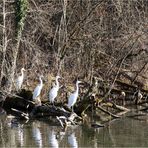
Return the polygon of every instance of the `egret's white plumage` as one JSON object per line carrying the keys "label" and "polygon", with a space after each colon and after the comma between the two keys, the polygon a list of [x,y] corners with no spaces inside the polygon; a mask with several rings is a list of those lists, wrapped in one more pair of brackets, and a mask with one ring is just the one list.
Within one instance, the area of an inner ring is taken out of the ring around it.
{"label": "egret's white plumage", "polygon": [[57,96],[59,88],[59,84],[58,80],[60,77],[61,76],[56,76],[56,85],[52,86],[54,87],[49,91],[49,101],[52,103],[54,103],[54,101]]}
{"label": "egret's white plumage", "polygon": [[[69,96],[68,101],[68,106],[69,108],[73,107],[76,102],[78,97],[79,88],[78,84],[82,81],[78,81],[77,79],[76,86],[76,91]],[[73,108],[72,109],[73,111]]]}
{"label": "egret's white plumage", "polygon": [[35,89],[34,88],[33,97],[34,102],[39,95],[40,95],[43,85],[43,81],[42,80],[43,77],[42,74],[39,78],[40,82],[40,85],[39,83]]}
{"label": "egret's white plumage", "polygon": [[121,94],[121,96],[125,97],[126,95],[124,91],[122,91]]}
{"label": "egret's white plumage", "polygon": [[120,97],[122,100],[122,104],[124,107],[125,103],[125,97],[126,95],[124,91],[122,91]]}
{"label": "egret's white plumage", "polygon": [[21,70],[21,75],[17,78],[16,83],[16,89],[19,90],[20,90],[23,82],[24,77],[24,73],[25,69],[23,67]]}
{"label": "egret's white plumage", "polygon": [[138,92],[138,99],[141,100],[143,96],[141,92],[139,90]]}

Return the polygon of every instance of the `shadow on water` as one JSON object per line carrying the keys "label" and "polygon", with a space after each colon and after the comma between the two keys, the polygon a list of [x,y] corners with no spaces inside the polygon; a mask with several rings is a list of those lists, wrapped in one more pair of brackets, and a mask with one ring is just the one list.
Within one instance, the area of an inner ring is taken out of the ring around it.
{"label": "shadow on water", "polygon": [[0,115],[0,147],[56,147],[110,147],[135,147],[133,146],[140,147],[144,147],[148,146],[148,133],[147,131],[148,127],[147,120],[139,121],[141,120],[135,120],[131,118],[124,117],[120,119],[113,120],[105,125],[105,127],[98,128],[94,128],[89,125],[91,124],[85,124],[82,126],[75,126],[69,127],[65,130],[61,129],[61,127],[57,126],[51,126],[48,121],[45,122],[36,120],[27,122],[19,121],[15,118],[4,115]]}

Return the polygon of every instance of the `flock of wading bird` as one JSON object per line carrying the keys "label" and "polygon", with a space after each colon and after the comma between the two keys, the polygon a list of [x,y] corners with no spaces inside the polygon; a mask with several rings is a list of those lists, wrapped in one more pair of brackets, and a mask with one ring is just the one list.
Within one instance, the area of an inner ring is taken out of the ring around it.
{"label": "flock of wading bird", "polygon": [[[43,76],[41,75],[39,78],[40,82],[36,87],[33,92],[33,96],[32,98],[35,103],[35,104],[40,105],[41,105],[40,94],[43,87],[43,79],[42,81]],[[48,97],[49,103],[50,101],[53,105],[54,107],[54,102],[56,97],[57,97],[59,89],[60,88],[59,85],[58,78],[59,80],[60,76],[56,76],[56,80],[55,78],[56,84],[50,89]],[[68,105],[67,103],[68,108],[72,109],[72,113],[73,111],[73,107],[77,100],[78,96],[79,89],[79,85],[78,84],[82,82],[77,80],[76,83],[76,90],[72,93],[71,94],[68,99]],[[21,89],[23,83],[24,75],[24,71],[26,71],[23,67],[21,70],[21,74],[16,80],[16,89],[19,90]],[[125,97],[126,95],[124,91],[121,91],[120,99],[122,99],[122,104],[124,107],[125,103]],[[143,96],[139,90],[138,93],[138,100],[141,100]]]}
{"label": "flock of wading bird", "polygon": [[[40,96],[41,91],[43,87],[43,79],[42,81],[43,76],[41,74],[39,78],[40,82],[36,87],[33,92],[33,96],[32,98],[34,102],[38,105],[41,105],[41,101],[39,96]],[[56,84],[50,89],[48,97],[49,103],[50,101],[53,105],[54,107],[54,102],[56,97],[57,97],[59,89],[60,88],[59,85],[58,79],[62,77],[59,76],[56,76],[56,80],[55,78]],[[68,99],[68,106],[67,104],[68,108],[70,108],[71,109],[72,107],[72,113],[73,111],[73,107],[77,100],[78,96],[79,89],[79,85],[78,84],[82,82],[77,80],[76,83],[76,90],[72,93],[71,94]],[[17,91],[21,89],[23,83],[24,77],[24,71],[26,71],[23,67],[21,70],[21,74],[16,80],[15,84]]]}

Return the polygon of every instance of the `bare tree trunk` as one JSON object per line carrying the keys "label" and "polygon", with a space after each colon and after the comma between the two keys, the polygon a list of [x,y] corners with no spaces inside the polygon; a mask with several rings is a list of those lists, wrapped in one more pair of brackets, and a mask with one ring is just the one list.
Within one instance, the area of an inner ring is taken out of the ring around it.
{"label": "bare tree trunk", "polygon": [[1,85],[1,84],[4,73],[5,58],[7,46],[8,40],[7,42],[6,28],[6,8],[5,10],[6,6],[6,2],[7,1],[3,0],[3,26],[2,24],[3,29],[3,33],[2,46],[2,55],[3,53],[2,60],[1,68],[0,83],[0,87]]}
{"label": "bare tree trunk", "polygon": [[9,78],[10,82],[9,91],[13,90],[12,89],[13,84],[14,80],[14,76],[16,67],[17,58],[20,45],[22,34],[22,33],[24,29],[24,25],[27,11],[28,1],[26,0],[20,0],[16,2],[16,15],[18,16],[16,16],[18,19],[16,23],[17,23],[17,29],[16,27],[17,35],[16,40],[17,40],[15,48],[13,52],[13,58],[12,56],[13,62],[12,60],[12,65],[10,73],[10,80]]}
{"label": "bare tree trunk", "polygon": [[62,15],[59,27],[58,38],[58,51],[56,59],[57,59],[56,62],[58,70],[58,75],[62,69],[62,68],[64,65],[63,63],[64,59],[61,59],[61,50],[66,42],[67,42],[67,29],[66,14],[67,4],[67,0],[63,0],[62,4],[63,10],[63,17]]}

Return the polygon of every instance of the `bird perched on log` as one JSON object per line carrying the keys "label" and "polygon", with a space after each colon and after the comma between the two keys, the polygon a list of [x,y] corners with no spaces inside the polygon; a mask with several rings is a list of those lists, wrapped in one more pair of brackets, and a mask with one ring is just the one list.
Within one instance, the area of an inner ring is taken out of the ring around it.
{"label": "bird perched on log", "polygon": [[120,96],[122,100],[122,104],[124,107],[125,103],[125,97],[126,95],[124,91],[121,91],[121,95]]}
{"label": "bird perched on log", "polygon": [[16,83],[16,87],[17,91],[21,89],[23,83],[24,77],[24,71],[26,71],[23,67],[21,70],[21,75],[17,78]]}
{"label": "bird perched on log", "polygon": [[141,100],[143,96],[141,92],[139,90],[138,95],[139,102]]}
{"label": "bird perched on log", "polygon": [[137,96],[135,100],[135,104],[137,105],[141,100],[143,97],[142,92],[141,94],[140,90],[138,90]]}
{"label": "bird perched on log", "polygon": [[78,96],[79,88],[78,84],[82,82],[77,80],[76,85],[76,91],[69,96],[68,101],[68,107],[71,108],[72,106],[72,113],[73,111],[73,107],[77,100]]}
{"label": "bird perched on log", "polygon": [[138,94],[138,102],[136,103],[139,103],[143,97],[142,93],[141,93],[139,89]]}
{"label": "bird perched on log", "polygon": [[49,100],[54,106],[54,101],[57,96],[59,88],[59,84],[58,80],[60,77],[61,76],[56,76],[56,83],[49,92]]}
{"label": "bird perched on log", "polygon": [[34,90],[33,95],[33,102],[34,100],[37,105],[41,105],[41,101],[39,97],[40,94],[43,86],[43,81],[42,80],[43,76],[41,75],[39,78],[40,82]]}

